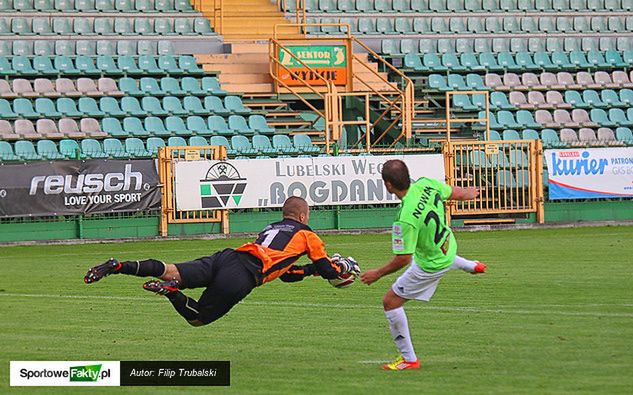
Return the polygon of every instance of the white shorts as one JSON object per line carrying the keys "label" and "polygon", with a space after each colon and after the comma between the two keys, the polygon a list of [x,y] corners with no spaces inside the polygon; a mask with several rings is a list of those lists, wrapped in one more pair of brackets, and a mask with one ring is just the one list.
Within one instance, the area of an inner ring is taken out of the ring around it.
{"label": "white shorts", "polygon": [[392,286],[392,289],[395,294],[405,299],[412,299],[424,301],[429,301],[433,295],[441,279],[452,267],[446,268],[438,272],[432,273],[427,272],[420,268],[414,259],[408,268],[395,282]]}

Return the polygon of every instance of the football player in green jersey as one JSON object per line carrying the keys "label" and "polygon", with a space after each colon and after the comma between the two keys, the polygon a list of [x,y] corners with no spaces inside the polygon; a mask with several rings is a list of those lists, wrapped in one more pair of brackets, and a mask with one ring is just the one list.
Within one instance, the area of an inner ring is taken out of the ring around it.
{"label": "football player in green jersey", "polygon": [[485,272],[486,267],[482,262],[468,260],[457,255],[457,243],[452,231],[446,223],[444,200],[472,200],[480,194],[477,188],[451,187],[439,181],[423,177],[412,183],[405,163],[400,160],[388,160],[383,166],[382,177],[388,191],[396,195],[401,201],[400,210],[392,228],[392,248],[394,256],[392,260],[380,268],[365,271],[361,277],[362,281],[369,285],[386,275],[397,271],[405,266],[410,265],[408,269],[399,277],[386,294],[383,300],[383,305],[393,339],[401,355],[395,362],[383,365],[383,369],[392,370],[419,369],[419,362],[412,344],[405,312],[403,306],[410,299],[429,301],[433,295],[441,278],[452,269],[460,269],[473,274]]}

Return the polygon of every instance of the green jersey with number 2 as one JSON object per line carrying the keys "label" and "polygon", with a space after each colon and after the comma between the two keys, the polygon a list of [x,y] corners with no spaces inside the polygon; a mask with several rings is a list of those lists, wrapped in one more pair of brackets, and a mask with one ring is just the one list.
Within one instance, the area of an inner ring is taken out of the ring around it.
{"label": "green jersey with number 2", "polygon": [[397,255],[412,254],[416,263],[426,272],[436,272],[446,268],[453,263],[458,248],[453,233],[446,223],[445,211],[443,202],[449,198],[452,192],[451,186],[433,179],[424,177],[411,184],[410,188],[402,200],[399,213],[393,225],[392,236],[392,252]]}

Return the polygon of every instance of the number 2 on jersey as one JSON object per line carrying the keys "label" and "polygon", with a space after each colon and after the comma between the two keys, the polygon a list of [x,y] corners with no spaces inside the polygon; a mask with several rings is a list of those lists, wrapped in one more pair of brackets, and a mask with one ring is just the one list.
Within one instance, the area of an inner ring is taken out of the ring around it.
{"label": "number 2 on jersey", "polygon": [[[434,239],[435,244],[439,244],[442,243],[448,230],[444,224],[445,218],[440,219],[438,214],[434,211],[429,211],[427,215],[424,220],[424,224],[428,226],[430,221],[434,221],[436,224]],[[439,194],[436,194],[434,202],[435,206],[439,208],[441,203],[441,198]]]}

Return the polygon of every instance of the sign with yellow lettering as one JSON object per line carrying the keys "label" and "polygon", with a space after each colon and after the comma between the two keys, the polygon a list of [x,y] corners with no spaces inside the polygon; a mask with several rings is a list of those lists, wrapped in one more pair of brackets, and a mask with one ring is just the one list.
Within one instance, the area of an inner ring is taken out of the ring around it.
{"label": "sign with yellow lettering", "polygon": [[279,48],[279,60],[281,64],[278,67],[278,77],[289,86],[300,86],[304,85],[304,81],[310,85],[317,86],[321,86],[325,85],[324,79],[328,81],[332,81],[337,85],[347,85],[347,53],[345,45],[324,45],[320,46],[298,45]]}

